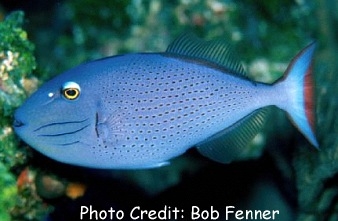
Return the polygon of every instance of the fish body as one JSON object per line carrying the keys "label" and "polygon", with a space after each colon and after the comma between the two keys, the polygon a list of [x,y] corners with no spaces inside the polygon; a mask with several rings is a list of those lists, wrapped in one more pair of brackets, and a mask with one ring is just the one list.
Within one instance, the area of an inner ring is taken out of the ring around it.
{"label": "fish body", "polygon": [[14,126],[16,133],[26,142],[40,152],[58,161],[87,167],[100,168],[132,169],[158,167],[165,164],[171,159],[184,153],[187,149],[196,146],[203,155],[220,162],[231,162],[231,151],[237,151],[252,139],[264,122],[264,107],[275,105],[288,112],[292,119],[301,131],[314,146],[318,146],[313,130],[312,96],[311,67],[311,59],[314,49],[314,45],[307,46],[291,63],[284,78],[271,85],[252,81],[248,79],[239,63],[233,58],[226,45],[217,41],[203,43],[202,41],[188,35],[183,35],[171,44],[165,53],[141,53],[120,55],[102,59],[80,65],[58,76],[46,83],[36,92],[16,111]]}

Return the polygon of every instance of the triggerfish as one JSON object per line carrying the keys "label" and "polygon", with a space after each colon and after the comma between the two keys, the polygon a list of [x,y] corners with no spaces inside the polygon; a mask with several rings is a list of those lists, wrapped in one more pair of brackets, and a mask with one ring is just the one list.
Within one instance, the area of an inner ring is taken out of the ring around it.
{"label": "triggerfish", "polygon": [[51,158],[64,163],[94,168],[134,169],[158,167],[167,164],[169,160],[182,154],[192,147],[196,147],[201,154],[213,160],[224,163],[229,162],[254,138],[264,124],[268,106],[276,106],[287,112],[293,123],[314,147],[319,147],[314,132],[315,120],[314,113],[312,69],[312,59],[316,44],[310,44],[296,55],[282,77],[273,84],[261,83],[249,79],[241,65],[230,50],[228,45],[221,40],[204,41],[191,34],[183,34],[167,47],[167,51],[160,53],[136,53],[113,56],[82,64],[57,76],[43,85],[14,113],[14,129],[21,139],[38,151]]}

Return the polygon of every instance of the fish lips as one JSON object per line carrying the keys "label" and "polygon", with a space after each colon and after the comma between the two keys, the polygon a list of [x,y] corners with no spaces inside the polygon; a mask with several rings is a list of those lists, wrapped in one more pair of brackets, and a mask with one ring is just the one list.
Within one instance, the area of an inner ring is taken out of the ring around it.
{"label": "fish lips", "polygon": [[25,126],[25,123],[24,122],[20,120],[15,118],[13,122],[13,127],[15,128],[19,128]]}
{"label": "fish lips", "polygon": [[16,111],[14,115],[13,126],[14,130],[19,137],[22,138],[23,134],[26,129],[28,125],[28,122],[27,122],[23,120],[22,121],[22,117],[20,117],[18,111]]}
{"label": "fish lips", "polygon": [[33,122],[32,122],[28,119],[26,119],[26,116],[22,115],[21,116],[21,111],[17,111],[14,113],[14,117],[12,125],[15,133],[21,141],[23,141],[27,144],[31,146],[33,146],[37,140],[35,135],[32,129],[32,126]]}

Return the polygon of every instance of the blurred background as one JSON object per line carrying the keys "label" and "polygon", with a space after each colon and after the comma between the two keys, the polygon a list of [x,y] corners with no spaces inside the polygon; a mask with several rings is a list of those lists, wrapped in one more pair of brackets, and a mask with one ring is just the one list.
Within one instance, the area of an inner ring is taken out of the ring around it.
{"label": "blurred background", "polygon": [[[147,209],[163,209],[165,205],[182,209],[188,212],[192,205],[198,205],[202,209],[208,209],[212,206],[221,212],[220,220],[225,220],[225,207],[232,205],[239,209],[280,210],[276,220],[332,220],[338,220],[338,122],[337,118],[338,66],[337,44],[338,40],[338,3],[334,0],[315,0],[311,1],[295,0],[280,1],[226,0],[177,0],[173,1],[141,0],[116,0],[112,1],[80,0],[0,0],[0,107],[0,206],[0,220],[79,220],[80,205],[92,205],[97,210],[113,208],[127,211],[138,204]],[[318,41],[314,67],[316,92],[317,135],[320,145],[320,151],[313,148],[296,130],[281,111],[274,110],[269,123],[250,146],[246,148],[246,154],[236,162],[226,165],[216,163],[202,157],[193,149],[182,156],[173,160],[169,166],[150,170],[125,171],[93,170],[61,164],[42,156],[17,139],[11,128],[12,113],[23,101],[45,81],[62,72],[83,62],[123,53],[136,52],[163,52],[172,40],[184,31],[190,31],[207,40],[221,38],[230,43],[241,59],[246,70],[253,79],[269,83],[281,77],[291,59],[300,50],[313,41]]]}

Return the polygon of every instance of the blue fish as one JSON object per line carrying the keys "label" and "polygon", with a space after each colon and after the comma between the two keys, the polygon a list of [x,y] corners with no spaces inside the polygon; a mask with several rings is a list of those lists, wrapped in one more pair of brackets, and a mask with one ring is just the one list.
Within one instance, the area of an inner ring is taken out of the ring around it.
{"label": "blue fish", "polygon": [[265,122],[268,106],[276,106],[286,111],[296,126],[314,147],[319,147],[314,132],[313,84],[311,72],[312,57],[316,46],[312,43],[304,49],[292,60],[283,77],[272,84],[259,83],[251,80],[247,77],[243,68],[231,52],[227,44],[220,40],[204,41],[191,34],[184,34],[170,44],[165,53],[139,53],[119,55],[85,63],[63,73],[43,85],[15,112],[14,129],[21,139],[43,154],[58,161],[70,164],[94,168],[134,169],[158,167],[166,164],[169,160],[182,154],[192,147],[197,147],[201,154],[215,161],[224,163],[229,162],[253,139]]}

